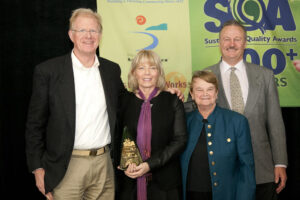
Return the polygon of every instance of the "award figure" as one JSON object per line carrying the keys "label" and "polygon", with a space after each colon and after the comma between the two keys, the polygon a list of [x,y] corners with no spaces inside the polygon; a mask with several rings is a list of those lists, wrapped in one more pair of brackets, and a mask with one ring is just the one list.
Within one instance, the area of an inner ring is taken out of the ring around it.
{"label": "award figure", "polygon": [[121,154],[120,167],[122,170],[126,170],[129,164],[135,163],[137,166],[141,163],[143,162],[138,148],[135,142],[132,138],[130,132],[129,132],[127,127],[124,127],[122,141],[122,147]]}

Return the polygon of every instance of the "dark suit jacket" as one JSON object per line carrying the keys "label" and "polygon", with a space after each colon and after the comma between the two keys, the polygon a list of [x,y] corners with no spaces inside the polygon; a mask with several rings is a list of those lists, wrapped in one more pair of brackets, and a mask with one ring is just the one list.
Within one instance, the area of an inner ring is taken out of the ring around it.
{"label": "dark suit jacket", "polygon": [[[273,72],[268,68],[245,62],[246,69],[249,85],[249,90],[244,113],[249,122],[255,163],[256,183],[259,184],[271,182],[274,182],[274,166],[277,164],[282,164],[287,165],[287,156],[285,130],[278,96],[277,87],[275,83]],[[217,76],[219,89],[217,103],[221,107],[230,109],[223,87],[220,69],[220,63],[218,63],[205,69],[210,70]]]}
{"label": "dark suit jacket", "polygon": [[[75,89],[71,54],[67,54],[47,61],[39,65],[35,68],[34,75],[32,95],[29,107],[28,116],[26,127],[26,151],[28,166],[30,172],[38,168],[45,168],[45,187],[46,193],[53,190],[57,186],[64,176],[70,160],[74,144],[75,132],[75,118],[76,114],[75,97]],[[118,102],[118,97],[125,89],[120,77],[120,68],[117,64],[103,58],[98,57],[100,64],[99,69],[103,85],[107,105],[107,109],[112,140],[111,149],[112,156],[120,152],[114,152],[114,141],[118,140],[114,134],[116,126],[116,118]]]}

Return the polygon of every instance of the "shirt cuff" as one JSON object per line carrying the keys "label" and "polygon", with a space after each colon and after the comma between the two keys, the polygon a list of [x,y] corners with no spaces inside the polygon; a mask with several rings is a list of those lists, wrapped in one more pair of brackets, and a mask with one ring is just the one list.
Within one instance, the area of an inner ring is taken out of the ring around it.
{"label": "shirt cuff", "polygon": [[38,168],[33,171],[32,172],[34,175],[35,173],[35,171],[39,169],[44,169],[42,168]]}
{"label": "shirt cuff", "polygon": [[275,167],[282,167],[287,168],[287,166],[282,164],[276,164]]}

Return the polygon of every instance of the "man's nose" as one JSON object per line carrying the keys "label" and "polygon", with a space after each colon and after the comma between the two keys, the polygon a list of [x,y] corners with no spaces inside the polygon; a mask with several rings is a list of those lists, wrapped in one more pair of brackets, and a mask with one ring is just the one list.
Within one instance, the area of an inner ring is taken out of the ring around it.
{"label": "man's nose", "polygon": [[85,36],[89,38],[92,37],[92,33],[89,31],[88,30],[85,34]]}

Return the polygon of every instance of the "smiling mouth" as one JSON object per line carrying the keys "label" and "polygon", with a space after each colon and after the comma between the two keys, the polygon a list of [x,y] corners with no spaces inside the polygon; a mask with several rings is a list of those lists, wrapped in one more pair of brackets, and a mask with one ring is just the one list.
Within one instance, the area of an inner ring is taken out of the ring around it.
{"label": "smiling mouth", "polygon": [[93,41],[84,41],[83,44],[90,45],[91,45],[95,42]]}
{"label": "smiling mouth", "polygon": [[232,50],[237,51],[235,50],[239,50],[238,49],[231,47],[226,49],[230,51]]}

